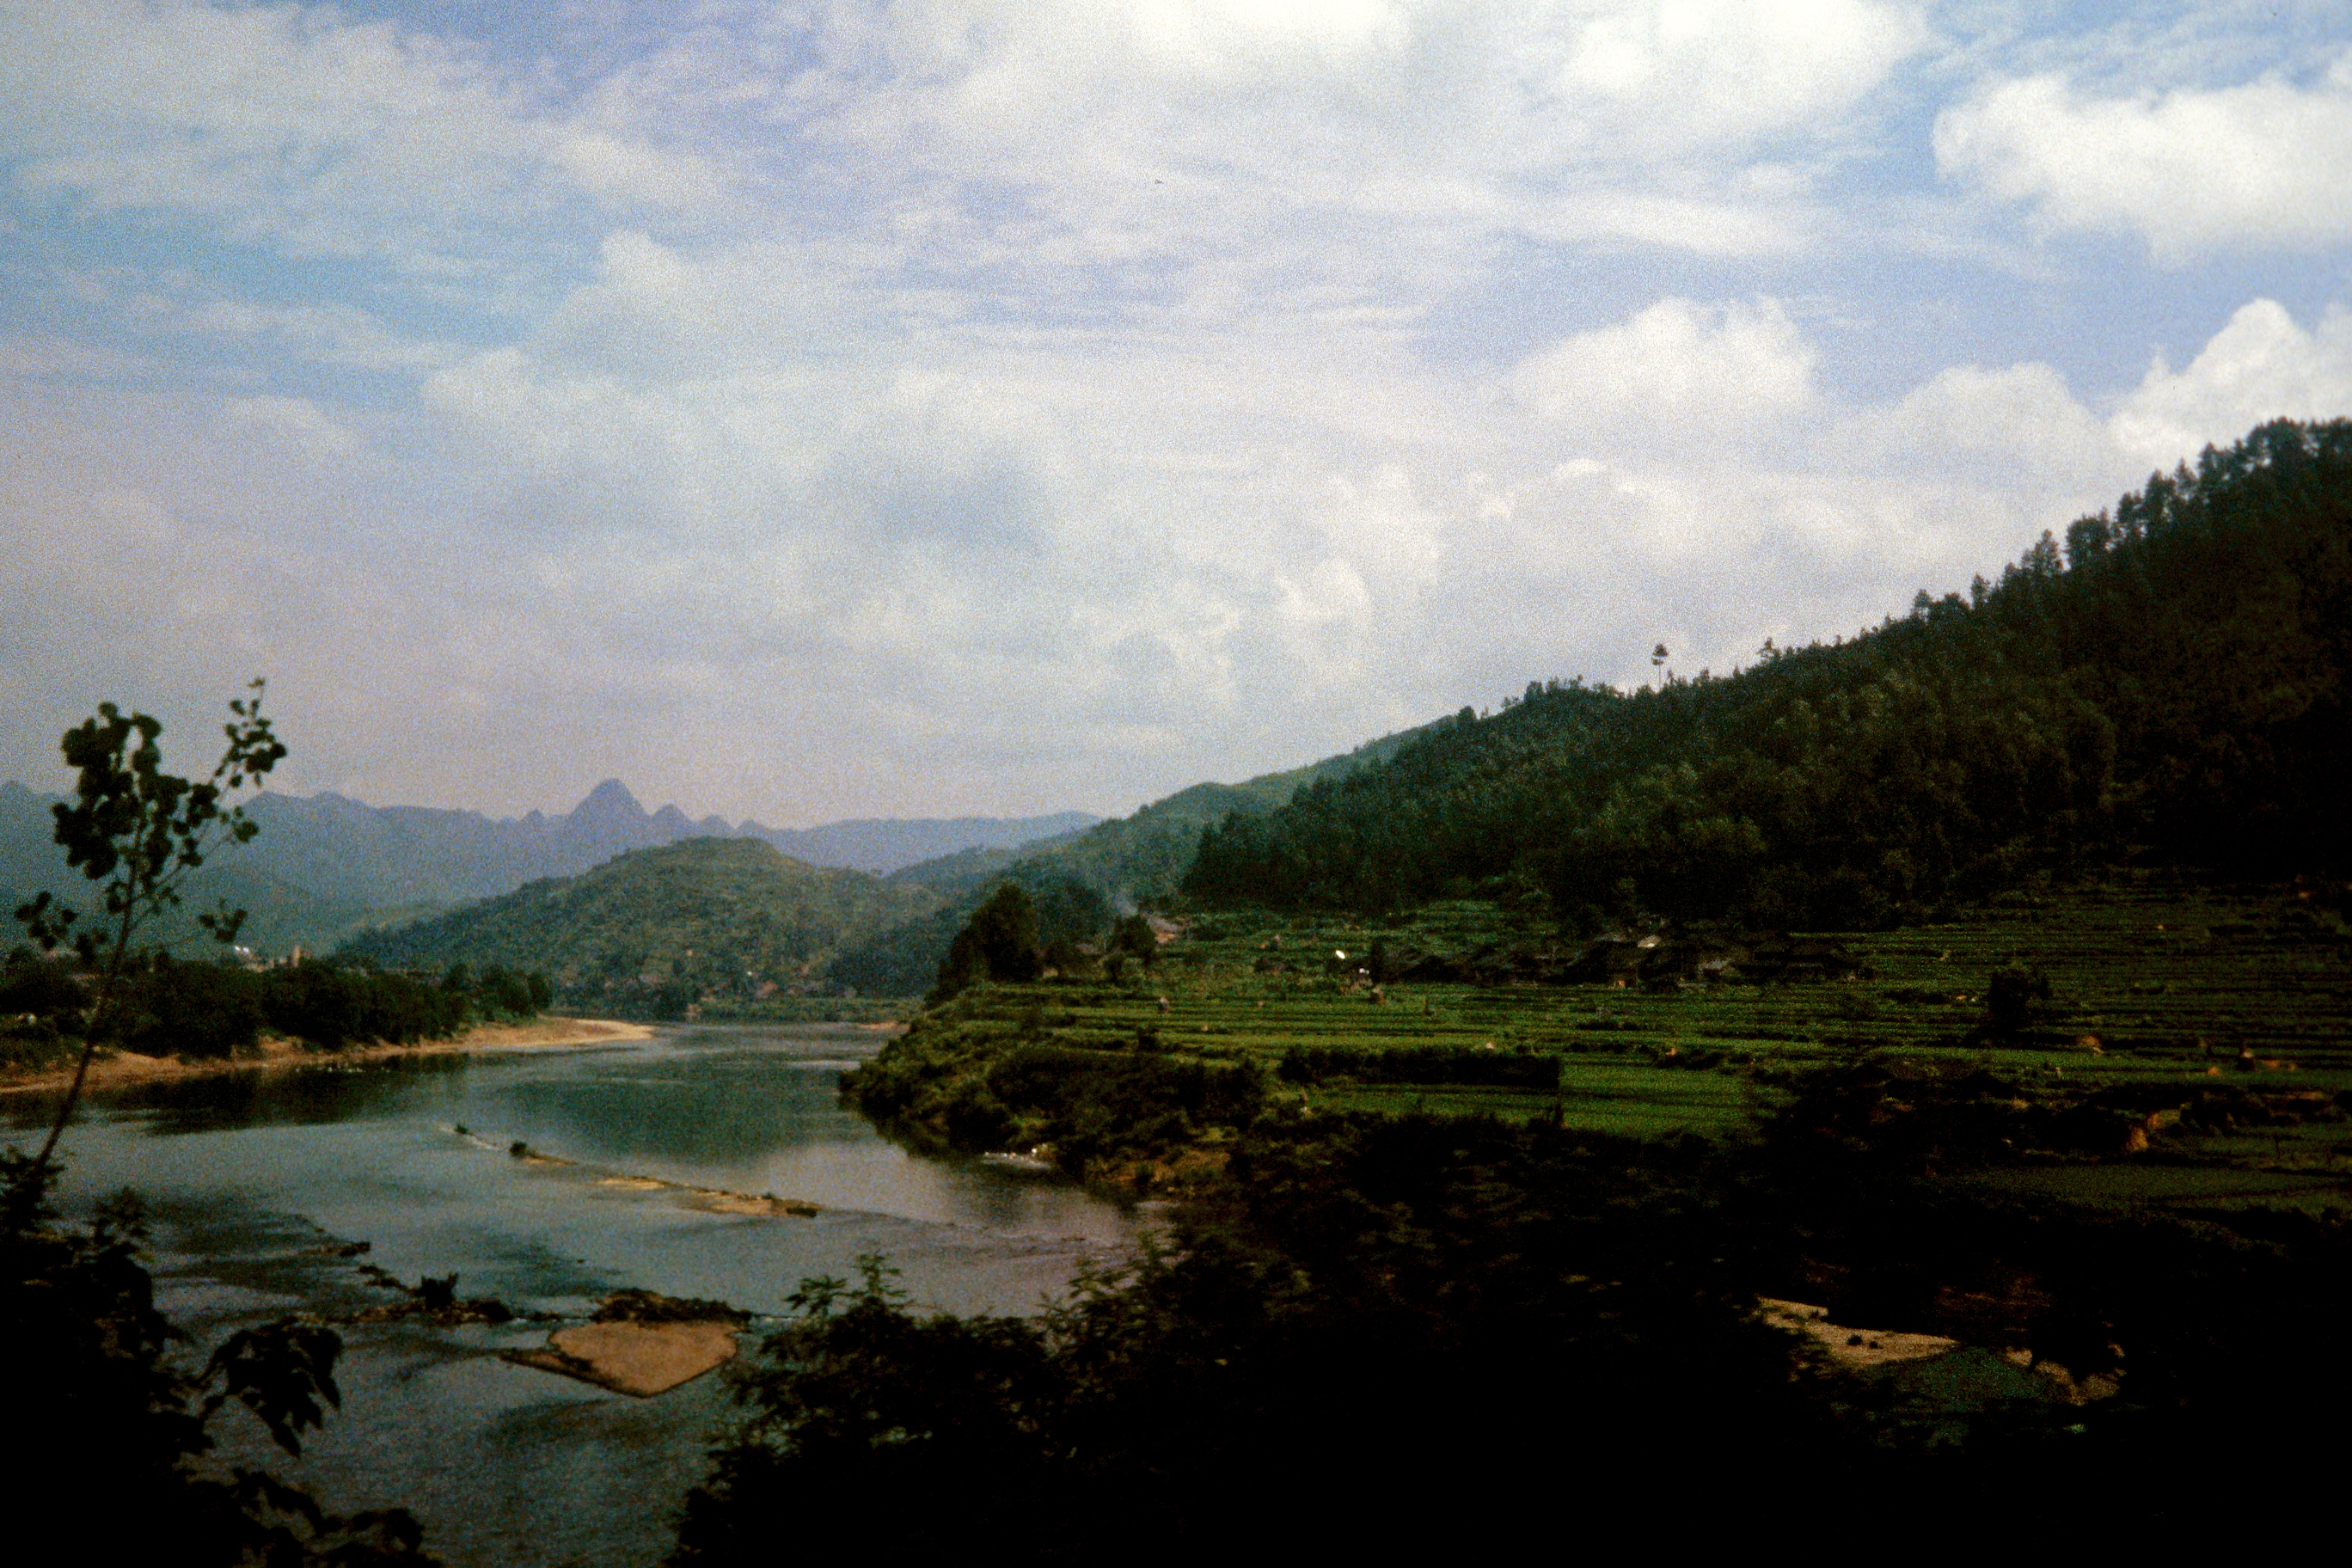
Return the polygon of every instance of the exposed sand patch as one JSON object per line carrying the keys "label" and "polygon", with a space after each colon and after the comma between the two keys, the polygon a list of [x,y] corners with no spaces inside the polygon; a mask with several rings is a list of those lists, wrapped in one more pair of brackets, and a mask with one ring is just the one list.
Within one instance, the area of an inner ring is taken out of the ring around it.
{"label": "exposed sand patch", "polygon": [[712,1213],[765,1216],[812,1216],[821,1212],[818,1205],[804,1200],[777,1197],[772,1194],[750,1194],[725,1190],[687,1187],[680,1189],[687,1194],[690,1205]]}
{"label": "exposed sand patch", "polygon": [[[822,1213],[820,1205],[803,1199],[705,1187],[636,1173],[607,1171],[593,1175],[596,1186],[624,1191],[645,1192],[665,1191],[677,1194],[684,1205],[711,1213],[762,1217],[808,1217]],[[510,1158],[526,1166],[576,1169],[585,1173],[596,1173],[599,1168],[531,1149],[519,1142],[505,1151]],[[480,1148],[494,1151],[498,1145],[460,1126],[453,1130]]]}
{"label": "exposed sand patch", "polygon": [[634,1397],[648,1397],[668,1391],[724,1364],[736,1354],[737,1325],[722,1321],[660,1322],[629,1321],[593,1322],[555,1331],[546,1349],[507,1351],[502,1355],[509,1362],[572,1377]]}
{"label": "exposed sand patch", "polygon": [[1859,1373],[1889,1367],[1905,1368],[1894,1375],[1904,1385],[1955,1406],[2025,1397],[2080,1405],[2113,1397],[2119,1392],[2119,1374],[2093,1373],[2077,1380],[2064,1365],[2038,1358],[2032,1349],[2013,1347],[1997,1352],[1942,1336],[1865,1329],[1830,1322],[1825,1307],[1759,1297],[1758,1304],[1763,1318],[1781,1328],[1805,1333],[1820,1343],[1834,1365]]}
{"label": "exposed sand patch", "polygon": [[[282,1037],[265,1037],[252,1052],[229,1059],[186,1060],[103,1049],[91,1064],[85,1087],[89,1092],[164,1080],[253,1070],[373,1061],[390,1058],[573,1046],[651,1038],[653,1030],[646,1026],[613,1020],[544,1017],[528,1023],[477,1026],[450,1039],[404,1045],[372,1044],[333,1051],[316,1051]],[[63,1093],[71,1084],[75,1064],[69,1059],[39,1071],[0,1079],[0,1093],[23,1094]]]}
{"label": "exposed sand patch", "polygon": [[1856,1371],[1943,1355],[1959,1348],[1959,1341],[1941,1336],[1864,1329],[1830,1322],[1825,1308],[1792,1301],[1759,1298],[1758,1306],[1766,1320],[1781,1328],[1801,1331],[1815,1340],[1837,1365]]}
{"label": "exposed sand patch", "polygon": [[503,1351],[503,1360],[581,1380],[635,1397],[648,1397],[677,1386],[724,1363],[736,1354],[736,1336],[750,1325],[751,1315],[720,1300],[671,1298],[634,1287],[606,1298],[590,1323],[555,1331],[545,1349]]}

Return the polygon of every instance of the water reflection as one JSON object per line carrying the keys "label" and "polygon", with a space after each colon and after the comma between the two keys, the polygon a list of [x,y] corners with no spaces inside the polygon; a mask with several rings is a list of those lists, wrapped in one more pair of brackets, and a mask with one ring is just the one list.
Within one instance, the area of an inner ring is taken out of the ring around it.
{"label": "water reflection", "polygon": [[465,1055],[414,1055],[363,1063],[315,1065],[233,1072],[129,1086],[105,1094],[96,1107],[109,1112],[140,1114],[142,1130],[155,1137],[173,1137],[259,1125],[325,1125],[364,1118],[402,1114],[415,1100],[418,1079],[463,1078],[470,1065]]}
{"label": "water reflection", "polygon": [[[91,1096],[69,1146],[90,1180],[110,1179],[195,1201],[208,1190],[257,1200],[276,1186],[310,1209],[332,1208],[360,1194],[543,1211],[552,1200],[519,1184],[523,1172],[485,1156],[515,1142],[572,1163],[562,1173],[534,1173],[580,1190],[615,1174],[810,1200],[827,1208],[1002,1232],[1121,1244],[1132,1232],[1129,1215],[1069,1185],[968,1161],[917,1158],[888,1142],[838,1100],[838,1072],[880,1047],[874,1033],[843,1026],[668,1029],[644,1042],[464,1055],[436,1054],[258,1069],[133,1085]],[[14,1126],[37,1128],[48,1107],[19,1102],[7,1108]],[[152,1146],[184,1140],[195,1146],[177,1154]],[[574,1190],[575,1205],[611,1194]]]}
{"label": "water reflection", "polygon": [[500,1110],[513,1124],[536,1129],[540,1139],[580,1159],[737,1168],[772,1152],[851,1134],[853,1117],[839,1105],[835,1085],[842,1063],[838,1056],[807,1060],[780,1059],[755,1047],[696,1040],[672,1051],[639,1053],[587,1065],[577,1074],[539,1076],[512,1084],[500,1097]]}

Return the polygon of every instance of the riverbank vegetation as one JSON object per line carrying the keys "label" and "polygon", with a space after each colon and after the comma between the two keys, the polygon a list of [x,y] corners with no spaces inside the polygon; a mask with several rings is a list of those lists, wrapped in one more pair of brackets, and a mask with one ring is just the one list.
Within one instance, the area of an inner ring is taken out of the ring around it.
{"label": "riverbank vegetation", "polygon": [[115,1001],[103,1014],[96,1006],[97,977],[22,949],[0,966],[0,1068],[37,1069],[79,1052],[85,1041],[144,1056],[216,1061],[251,1053],[267,1035],[327,1052],[364,1045],[405,1045],[452,1038],[468,1027],[536,1018],[550,1005],[551,990],[543,976],[454,965],[437,980],[353,963],[315,961],[255,970],[239,963],[177,961],[157,951],[117,978]]}

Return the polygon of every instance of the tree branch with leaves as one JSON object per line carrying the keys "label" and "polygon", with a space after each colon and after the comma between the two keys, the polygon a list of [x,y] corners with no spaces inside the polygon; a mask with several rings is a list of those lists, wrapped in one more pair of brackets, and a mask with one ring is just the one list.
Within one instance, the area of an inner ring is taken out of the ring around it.
{"label": "tree branch with leaves", "polygon": [[[185,881],[220,845],[250,840],[257,827],[233,796],[261,780],[287,752],[260,710],[265,681],[255,679],[247,697],[231,700],[226,748],[209,778],[194,782],[163,771],[161,721],[141,712],[125,715],[110,701],[60,739],[64,761],[78,773],[73,799],[54,805],[54,841],[65,848],[68,864],[100,888],[99,930],[73,930],[81,913],[41,892],[14,913],[45,952],[69,940],[100,976],[74,1077],[36,1163],[45,1169],[76,1110],[99,1042],[113,1020],[137,940],[153,920],[181,904]],[[199,925],[224,944],[233,944],[247,916],[225,903],[197,917]]]}

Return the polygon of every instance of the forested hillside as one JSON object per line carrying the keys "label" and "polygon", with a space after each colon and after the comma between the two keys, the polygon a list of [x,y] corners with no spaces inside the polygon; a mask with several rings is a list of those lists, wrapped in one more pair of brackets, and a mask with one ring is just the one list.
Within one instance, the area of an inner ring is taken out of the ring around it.
{"label": "forested hillside", "polygon": [[2352,755],[2344,704],[2352,613],[2352,421],[2310,426],[2277,421],[2071,526],[2063,545],[2048,533],[1994,584],[1979,577],[1969,595],[1918,596],[1909,613],[1851,641],[1764,652],[1758,666],[1727,678],[1671,679],[1659,690],[1535,684],[1497,715],[1445,721],[1381,763],[1314,784],[1274,813],[1233,813],[1204,835],[1183,889],[1200,901],[1386,910],[1467,890],[1540,902],[1585,925],[1642,913],[1773,926],[1864,927],[1995,889],[2042,868],[2090,858],[2149,857],[2282,873],[2343,866],[2352,843],[2343,802]]}
{"label": "forested hillside", "polygon": [[1118,912],[1176,895],[1205,826],[1224,818],[1273,810],[1317,782],[1345,778],[1396,752],[1422,731],[1409,731],[1380,738],[1349,752],[1299,768],[1255,777],[1238,784],[1200,784],[1142,807],[1128,818],[1106,821],[1016,856],[989,850],[947,857],[898,872],[894,881],[919,882],[943,894],[947,902],[916,919],[851,947],[831,967],[835,981],[874,995],[918,995],[929,990],[958,931],[995,886],[1008,879],[1024,888],[1037,909],[1041,939],[1088,940],[1103,932]]}
{"label": "forested hillside", "polygon": [[386,965],[438,970],[460,963],[542,973],[553,982],[559,1005],[642,1016],[678,1016],[688,1005],[708,1000],[740,1002],[823,988],[823,965],[845,943],[931,909],[939,896],[919,886],[892,884],[862,872],[809,867],[757,840],[703,838],[624,855],[578,878],[537,881],[513,893],[401,930],[364,933],[343,951]]}

